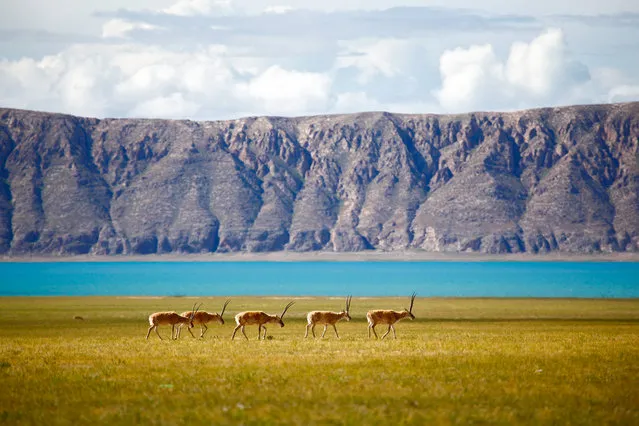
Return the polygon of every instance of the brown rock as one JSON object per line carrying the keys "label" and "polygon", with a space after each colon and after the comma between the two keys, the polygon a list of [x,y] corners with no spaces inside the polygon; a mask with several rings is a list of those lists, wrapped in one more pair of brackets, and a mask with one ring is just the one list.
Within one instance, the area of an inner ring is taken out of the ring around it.
{"label": "brown rock", "polygon": [[541,109],[509,113],[480,113],[452,116],[376,113],[292,118],[264,117],[214,122],[112,119],[101,120],[0,108],[0,253],[54,255],[184,253],[293,250],[298,251],[329,250],[342,251],[419,249],[444,252],[514,253],[639,251],[639,103]]}

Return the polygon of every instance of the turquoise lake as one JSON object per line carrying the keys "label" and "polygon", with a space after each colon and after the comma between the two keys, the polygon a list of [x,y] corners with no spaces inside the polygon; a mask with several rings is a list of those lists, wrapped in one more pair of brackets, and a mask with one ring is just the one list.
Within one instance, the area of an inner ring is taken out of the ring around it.
{"label": "turquoise lake", "polygon": [[329,295],[382,296],[405,295],[415,291],[422,297],[436,296],[469,297],[565,297],[588,298],[639,298],[639,262],[434,262],[421,262],[122,262],[0,263],[0,296],[83,296],[87,295],[122,296],[212,296],[239,295]]}

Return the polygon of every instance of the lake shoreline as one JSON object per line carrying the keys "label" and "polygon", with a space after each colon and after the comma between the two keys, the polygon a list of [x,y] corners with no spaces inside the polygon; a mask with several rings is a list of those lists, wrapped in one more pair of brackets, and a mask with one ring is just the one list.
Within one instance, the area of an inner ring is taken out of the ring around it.
{"label": "lake shoreline", "polygon": [[0,256],[0,262],[10,263],[76,262],[381,262],[523,262],[639,262],[639,253],[571,254],[562,253],[540,254],[512,254],[504,255],[476,253],[446,253],[411,251],[396,251],[392,252],[374,251],[352,252],[283,252],[253,253],[244,252],[234,253],[178,254],[122,255],[107,256],[101,255],[54,256]]}

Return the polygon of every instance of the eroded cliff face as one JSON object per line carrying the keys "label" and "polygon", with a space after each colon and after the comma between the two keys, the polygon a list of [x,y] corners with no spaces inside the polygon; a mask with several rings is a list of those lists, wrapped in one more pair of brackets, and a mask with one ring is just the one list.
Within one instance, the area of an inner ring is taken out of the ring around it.
{"label": "eroded cliff face", "polygon": [[470,251],[487,253],[639,251],[639,103],[531,110],[513,113],[480,113],[452,116],[377,113],[293,118],[264,117],[215,122],[115,119],[100,120],[28,111],[0,109],[0,254],[133,254],[295,250],[333,250],[337,251],[422,249],[429,251]]}

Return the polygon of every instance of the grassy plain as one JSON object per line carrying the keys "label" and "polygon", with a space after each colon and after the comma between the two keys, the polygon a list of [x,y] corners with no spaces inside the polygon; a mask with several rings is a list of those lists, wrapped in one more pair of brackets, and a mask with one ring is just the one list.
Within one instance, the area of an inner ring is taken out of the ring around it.
{"label": "grassy plain", "polygon": [[[304,339],[305,312],[314,309],[340,310],[344,300],[336,298],[297,298],[282,327],[269,326],[269,340],[257,342],[257,328],[247,328],[248,342],[240,335],[230,342],[234,313],[247,309],[261,309],[278,314],[290,298],[232,298],[224,326],[212,324],[204,339],[193,339],[186,332],[179,341],[159,340],[154,333],[145,341],[148,313],[164,310],[187,311],[196,300],[204,302],[203,310],[218,311],[223,298],[188,298],[53,297],[49,298],[0,298],[0,424],[246,424],[536,424],[639,424],[639,300],[489,299],[417,299],[415,306],[416,321],[403,321],[397,325],[398,340],[368,341],[364,314],[370,308],[401,308],[409,298],[355,298],[352,303],[352,323],[339,322],[340,341],[330,329],[324,339]],[[166,338],[170,332],[166,327],[159,332]]]}

